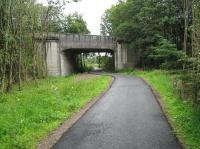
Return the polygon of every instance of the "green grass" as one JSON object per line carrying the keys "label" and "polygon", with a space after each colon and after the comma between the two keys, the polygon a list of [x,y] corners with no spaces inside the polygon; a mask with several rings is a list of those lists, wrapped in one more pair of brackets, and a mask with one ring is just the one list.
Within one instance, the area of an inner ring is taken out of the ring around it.
{"label": "green grass", "polygon": [[183,143],[186,149],[200,149],[200,109],[197,107],[192,106],[191,102],[185,101],[181,99],[173,88],[172,81],[172,77],[173,77],[170,73],[162,71],[155,70],[153,71],[138,71],[128,72],[129,75],[134,75],[139,76],[143,78],[152,85],[153,88],[160,93],[162,99],[161,99],[165,106],[169,120],[170,120],[173,128],[176,134]]}
{"label": "green grass", "polygon": [[0,149],[34,149],[39,141],[43,138],[50,132],[59,126],[59,124],[76,112],[94,97],[100,94],[104,90],[108,87],[109,82],[111,79],[110,77],[102,76],[80,81],[76,81],[76,75],[65,78],[64,77],[58,78],[51,78],[38,81],[38,88],[32,81],[25,84],[23,84],[23,91],[18,91],[14,89],[14,91],[8,94],[0,95]]}

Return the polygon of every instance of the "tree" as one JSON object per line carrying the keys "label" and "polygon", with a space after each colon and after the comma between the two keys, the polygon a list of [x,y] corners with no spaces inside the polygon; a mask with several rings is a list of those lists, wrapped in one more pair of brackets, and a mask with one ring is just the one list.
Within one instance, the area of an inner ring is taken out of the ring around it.
{"label": "tree", "polygon": [[90,32],[87,27],[87,23],[83,20],[82,16],[77,13],[75,13],[70,15],[69,15],[64,18],[62,22],[63,30],[66,33],[76,33],[85,34],[89,34]]}
{"label": "tree", "polygon": [[[35,37],[40,38],[43,44],[49,31],[53,28],[52,23],[56,22],[62,13],[62,6],[64,5],[64,1],[56,0],[48,0],[48,6],[44,6],[40,4],[37,4],[35,0],[1,0],[0,3],[0,86],[2,94],[5,90],[10,91],[14,83],[19,83],[19,89],[21,89],[21,82],[28,78],[32,78],[35,80],[42,77],[46,77],[47,73],[46,58],[47,51],[46,46],[42,46],[43,50],[39,50],[37,41]],[[54,24],[55,26],[58,24]]]}
{"label": "tree", "polygon": [[[66,21],[63,16],[63,6],[67,2],[63,0],[47,0],[49,6],[44,6],[41,4],[37,4],[35,0],[1,0],[0,3],[0,89],[2,93],[6,91],[10,91],[12,89],[12,85],[18,83],[19,85],[19,89],[21,89],[21,82],[30,79],[34,79],[37,83],[36,79],[47,77],[47,63],[46,65],[47,51],[45,44],[45,40],[48,35],[48,33],[52,31],[57,32],[62,32],[66,29],[71,29],[67,28],[69,22]],[[70,16],[72,23],[71,28],[75,28],[75,33],[88,33],[87,27],[85,22],[79,14]],[[43,43],[40,45],[36,39],[40,39],[39,43]],[[42,50],[38,47],[41,46]]]}
{"label": "tree", "polygon": [[152,0],[128,0],[119,3],[106,11],[102,18],[102,22],[101,26],[103,34],[109,34],[115,37],[118,41],[122,42],[127,45],[130,49],[135,50],[135,52],[139,53],[140,57],[140,62],[139,60],[138,65],[144,65],[144,61],[148,57],[144,55],[149,51],[152,46],[157,46],[160,44],[157,35],[161,36],[165,39],[170,40],[168,41],[176,45],[177,50],[183,50],[184,32],[184,20],[183,9],[180,4],[181,0],[174,0],[170,1],[156,0],[156,2]]}

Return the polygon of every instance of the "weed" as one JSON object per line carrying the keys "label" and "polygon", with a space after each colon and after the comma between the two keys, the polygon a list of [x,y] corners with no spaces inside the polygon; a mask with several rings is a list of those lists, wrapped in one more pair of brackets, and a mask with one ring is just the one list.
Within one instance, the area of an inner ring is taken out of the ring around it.
{"label": "weed", "polygon": [[74,112],[76,112],[94,97],[101,93],[108,85],[110,78],[105,76],[100,76],[92,78],[79,81],[78,83],[74,81],[77,76],[75,74],[74,76],[43,79],[38,81],[37,86],[31,81],[24,83],[22,87],[22,91],[15,90],[11,93],[0,95],[0,149],[34,149],[39,141],[43,138],[50,132],[59,126],[65,119],[70,117]]}

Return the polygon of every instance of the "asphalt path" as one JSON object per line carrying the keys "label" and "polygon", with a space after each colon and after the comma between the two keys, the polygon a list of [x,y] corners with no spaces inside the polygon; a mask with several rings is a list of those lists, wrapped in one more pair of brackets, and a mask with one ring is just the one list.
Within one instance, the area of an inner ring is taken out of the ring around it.
{"label": "asphalt path", "polygon": [[111,88],[80,120],[69,130],[64,134],[61,138],[53,147],[53,149],[181,149],[181,145],[177,141],[163,113],[152,92],[148,86],[140,78],[125,76],[116,75],[116,79]]}

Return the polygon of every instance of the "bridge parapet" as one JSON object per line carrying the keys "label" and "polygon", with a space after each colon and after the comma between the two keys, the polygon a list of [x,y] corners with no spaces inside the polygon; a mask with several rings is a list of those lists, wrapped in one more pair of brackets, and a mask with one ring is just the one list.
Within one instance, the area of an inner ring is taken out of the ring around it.
{"label": "bridge parapet", "polygon": [[[48,42],[48,40],[59,41],[60,46],[61,50],[62,51],[70,49],[96,49],[97,51],[100,50],[109,50],[113,51],[116,50],[116,41],[112,38],[114,37],[109,36],[91,35],[72,34],[57,33],[48,33],[48,35],[43,36]],[[41,39],[38,35],[37,39]]]}
{"label": "bridge parapet", "polygon": [[112,37],[108,36],[89,35],[71,34],[62,34],[60,39],[61,41],[61,45],[63,50],[72,49],[95,49],[99,50],[104,49],[113,50],[113,52],[116,48],[116,43],[114,39]]}

